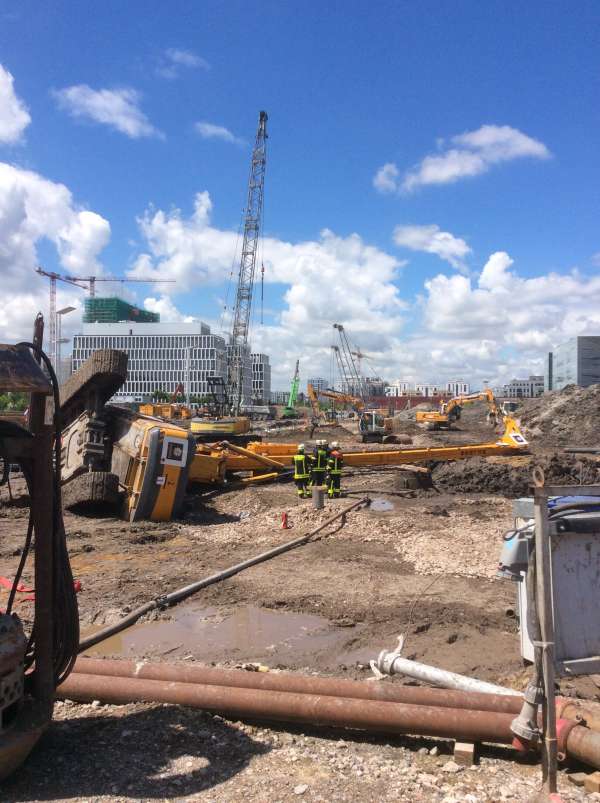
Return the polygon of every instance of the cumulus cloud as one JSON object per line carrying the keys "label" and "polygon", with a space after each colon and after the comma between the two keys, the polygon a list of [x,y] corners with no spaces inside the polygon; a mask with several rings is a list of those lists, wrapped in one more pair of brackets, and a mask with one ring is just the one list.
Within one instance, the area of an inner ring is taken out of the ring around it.
{"label": "cumulus cloud", "polygon": [[471,252],[471,249],[463,239],[441,230],[439,226],[433,224],[429,225],[399,225],[395,227],[393,234],[394,242],[399,246],[408,248],[414,251],[421,251],[433,254],[448,262],[457,269],[462,271],[466,270],[464,260]]}
{"label": "cumulus cloud", "polygon": [[199,69],[210,70],[210,64],[203,58],[192,51],[180,48],[169,48],[163,53],[156,71],[161,77],[169,79],[175,79],[180,76],[181,69]]}
{"label": "cumulus cloud", "polygon": [[396,163],[388,163],[379,169],[374,179],[375,186],[382,192],[410,192],[422,186],[453,183],[463,178],[474,176],[488,172],[492,166],[520,158],[548,159],[552,155],[545,144],[510,126],[483,125],[479,129],[452,137],[447,145],[443,139],[439,143],[442,152],[427,155],[413,168],[405,173],[401,181]]}
{"label": "cumulus cloud", "polygon": [[476,280],[457,275],[449,277],[441,274],[425,283],[426,295],[423,302],[423,330],[443,339],[451,349],[462,348],[468,343],[474,344],[489,342],[494,344],[494,359],[483,363],[481,368],[498,378],[510,378],[502,373],[507,355],[512,355],[511,374],[517,370],[521,376],[528,370],[541,369],[544,353],[554,345],[576,335],[597,334],[600,329],[600,277],[583,278],[578,272],[550,273],[535,277],[522,277],[513,268],[513,259],[505,252],[496,252],[490,256]]}
{"label": "cumulus cloud", "polygon": [[166,322],[189,322],[194,320],[192,316],[184,316],[176,307],[171,298],[163,295],[157,298],[151,297],[144,299],[143,304],[144,309],[153,312],[159,313],[161,321]]}
{"label": "cumulus cloud", "polygon": [[[408,304],[400,292],[402,261],[364,241],[357,233],[344,237],[326,229],[314,240],[291,242],[267,236],[264,243],[265,283],[283,287],[281,310],[267,314],[264,327],[254,323],[250,333],[253,349],[271,354],[274,388],[287,388],[298,357],[303,383],[309,374],[330,378],[331,346],[337,336],[332,326],[335,321],[344,324],[352,341],[370,356],[367,372],[383,376],[435,381],[463,377],[480,386],[486,380],[494,384],[542,370],[543,355],[551,346],[575,334],[596,334],[600,329],[600,277],[585,278],[575,271],[530,277],[521,276],[507,252],[494,252],[475,275],[440,274],[424,283],[423,292]],[[138,222],[146,248],[137,259],[129,275],[176,280],[177,284],[160,286],[161,297],[145,301],[147,308],[161,311],[165,319],[178,320],[177,300],[199,288],[220,295],[233,265],[237,267],[236,231],[217,228],[211,223],[212,203],[208,192],[197,193],[192,213],[187,217],[179,210],[148,209]],[[218,332],[221,328],[215,299],[215,315],[206,321]],[[452,249],[445,257],[460,258]]]}
{"label": "cumulus cloud", "polygon": [[[0,341],[9,342],[31,336],[32,319],[39,310],[47,314],[48,307],[48,281],[35,275],[34,270],[38,263],[37,249],[39,242],[48,241],[55,247],[60,264],[69,273],[103,273],[98,260],[99,255],[110,239],[110,226],[107,220],[95,212],[78,207],[67,186],[49,180],[34,172],[20,169],[5,163],[0,163],[0,273],[3,293],[0,299]],[[81,305],[82,292],[59,285],[58,290],[59,305]],[[79,318],[74,313],[65,320],[69,327]]]}
{"label": "cumulus cloud", "polygon": [[91,120],[108,126],[133,139],[144,137],[164,137],[164,135],[153,126],[140,107],[141,96],[137,91],[131,88],[103,89],[95,90],[84,83],[52,92],[60,108],[75,118]]}
{"label": "cumulus cloud", "polygon": [[194,127],[197,133],[204,139],[219,139],[226,142],[238,145],[246,144],[244,140],[234,135],[230,130],[225,127],[204,121],[194,123]]}
{"label": "cumulus cloud", "polygon": [[380,168],[378,170],[373,179],[373,184],[376,189],[382,193],[393,193],[397,191],[398,187],[398,183],[399,171],[395,163],[386,163]]}
{"label": "cumulus cloud", "polygon": [[16,94],[14,88],[14,79],[11,73],[0,64],[0,143],[13,144],[20,142],[24,131],[32,120],[24,103]]}
{"label": "cumulus cloud", "polygon": [[[253,326],[252,339],[254,349],[263,348],[272,355],[276,382],[287,386],[297,356],[302,358],[306,370],[328,370],[334,322],[347,323],[354,339],[368,352],[388,350],[402,327],[407,306],[400,296],[395,281],[402,261],[367,243],[356,233],[343,238],[329,230],[323,230],[318,239],[293,243],[265,236],[262,259],[265,267],[265,283],[284,285],[283,308],[263,327]],[[187,218],[178,210],[164,211],[150,208],[138,221],[141,234],[147,244],[147,250],[138,257],[129,276],[176,280],[176,285],[163,285],[165,295],[184,293],[199,287],[217,287],[227,281],[232,264],[236,264],[237,231],[219,229],[211,224],[212,202],[207,191],[196,194],[193,213]]]}

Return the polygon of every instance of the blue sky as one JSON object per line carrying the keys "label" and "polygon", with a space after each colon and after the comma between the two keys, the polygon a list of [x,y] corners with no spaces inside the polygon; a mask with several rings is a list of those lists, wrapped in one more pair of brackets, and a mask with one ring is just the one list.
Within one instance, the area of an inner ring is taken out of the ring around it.
{"label": "blue sky", "polygon": [[[332,322],[339,318],[385,378],[500,380],[540,369],[544,351],[570,334],[600,334],[598,270],[599,103],[598,34],[600,7],[595,2],[518,3],[289,2],[51,3],[3,1],[0,7],[0,63],[13,80],[12,93],[31,118],[19,135],[0,136],[0,160],[14,169],[0,176],[0,231],[10,238],[11,187],[27,185],[29,224],[20,223],[32,247],[1,267],[23,316],[0,311],[4,339],[30,328],[26,316],[46,299],[27,270],[33,251],[48,269],[175,277],[178,284],[153,287],[130,285],[130,293],[166,314],[194,315],[217,322],[244,200],[250,150],[260,108],[268,110],[270,132],[265,201],[266,326],[252,330],[255,345],[273,353],[276,386],[286,387],[297,356],[305,375],[327,371]],[[70,221],[66,252],[59,222],[41,220],[34,201],[60,184],[72,195],[57,214]],[[193,219],[195,196],[208,191],[212,208]],[[204,139],[195,124],[221,126],[220,135]],[[24,170],[52,183],[42,188],[23,178]],[[82,209],[100,216],[71,226]],[[103,120],[98,119],[98,93],[106,91]],[[375,178],[385,164],[389,167],[387,183]],[[0,120],[15,111],[7,99]],[[114,104],[127,100],[124,116]],[[65,300],[82,297],[64,290]]]}

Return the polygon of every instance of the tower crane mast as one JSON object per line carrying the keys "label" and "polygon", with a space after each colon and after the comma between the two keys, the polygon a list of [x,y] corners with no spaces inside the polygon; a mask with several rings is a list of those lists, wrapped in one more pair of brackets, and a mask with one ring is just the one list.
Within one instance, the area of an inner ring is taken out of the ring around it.
{"label": "tower crane mast", "polygon": [[266,163],[267,117],[266,111],[261,111],[251,161],[244,225],[243,240],[231,337],[228,383],[228,394],[232,402],[232,414],[238,416],[243,402],[244,386],[244,362],[247,349],[255,271],[264,196],[264,183]]}

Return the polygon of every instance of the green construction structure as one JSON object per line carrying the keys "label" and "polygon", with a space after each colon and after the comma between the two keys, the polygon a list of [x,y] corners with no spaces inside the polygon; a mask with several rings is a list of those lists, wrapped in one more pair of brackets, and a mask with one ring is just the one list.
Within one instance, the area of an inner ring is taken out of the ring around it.
{"label": "green construction structure", "polygon": [[160,314],[141,309],[117,297],[102,298],[98,297],[85,298],[83,323],[115,323],[123,321],[131,321],[147,323],[155,323],[160,321]]}

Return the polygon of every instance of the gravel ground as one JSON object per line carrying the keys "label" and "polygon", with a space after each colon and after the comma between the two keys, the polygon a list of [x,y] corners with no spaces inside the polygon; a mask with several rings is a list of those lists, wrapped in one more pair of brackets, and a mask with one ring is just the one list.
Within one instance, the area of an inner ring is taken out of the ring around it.
{"label": "gravel ground", "polygon": [[[412,801],[439,801],[443,803],[490,803],[494,801],[524,801],[531,798],[541,782],[539,767],[512,759],[510,749],[484,747],[477,765],[466,769],[454,763],[449,742],[418,739],[353,738],[347,733],[293,731],[232,721],[185,708],[160,705],[78,705],[66,702],[57,704],[55,722],[19,775],[4,786],[2,798],[7,803],[33,803],[39,801],[63,801],[95,803],[130,801],[201,801],[205,803],[300,801],[354,803],[379,803],[383,800]],[[563,802],[600,799],[600,795],[586,796],[560,773],[560,787]]]}
{"label": "gravel ground", "polygon": [[[350,471],[343,481],[350,498],[329,502],[323,513],[298,500],[291,484],[237,489],[190,498],[187,513],[179,522],[130,524],[112,519],[65,515],[74,572],[84,585],[79,600],[83,632],[115,620],[138,604],[311,530],[338,509],[368,493],[380,504],[349,514],[345,526],[336,526],[318,541],[208,589],[196,600],[172,611],[152,615],[120,643],[106,646],[106,654],[231,666],[256,663],[288,671],[361,678],[369,676],[368,661],[384,648],[394,648],[398,633],[407,633],[406,656],[522,689],[528,677],[520,659],[515,621],[506,617],[506,609],[514,605],[514,587],[494,577],[502,533],[511,526],[511,500],[489,493],[419,492],[410,498],[397,492],[397,470],[383,469],[376,472]],[[475,768],[456,768],[449,743],[406,737],[381,739],[325,730],[309,732],[237,722],[180,707],[156,705],[83,705],[57,703],[55,721],[21,771],[0,790],[0,798],[11,803],[41,801],[240,801],[408,801],[524,801],[531,797],[540,779],[539,766],[519,761],[509,749],[485,747]],[[26,527],[27,508],[18,496],[12,505],[0,488],[0,558],[3,574],[14,572]],[[431,442],[475,440],[464,428],[453,433],[432,433]],[[598,687],[579,683],[564,684],[563,692],[598,697]],[[563,800],[576,802],[584,797],[560,772]],[[288,512],[292,530],[281,530],[281,513]],[[27,620],[27,602],[19,608]]]}

